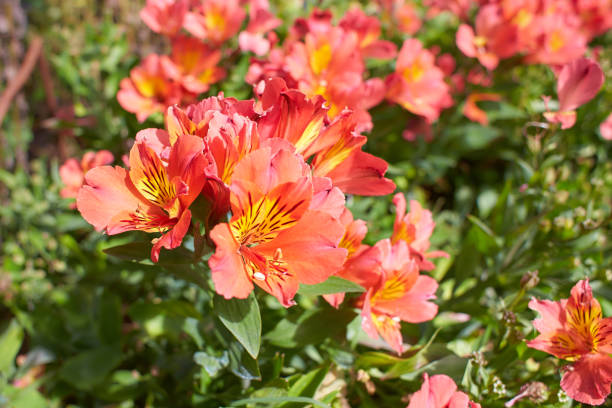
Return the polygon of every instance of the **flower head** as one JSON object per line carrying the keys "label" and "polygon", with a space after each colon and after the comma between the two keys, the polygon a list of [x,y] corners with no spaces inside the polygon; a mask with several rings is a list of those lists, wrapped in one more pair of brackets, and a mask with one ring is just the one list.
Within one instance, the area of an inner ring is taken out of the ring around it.
{"label": "flower head", "polygon": [[435,225],[432,214],[429,210],[425,209],[415,200],[410,200],[410,211],[406,213],[406,201],[403,193],[398,193],[393,197],[393,202],[396,207],[396,216],[393,233],[391,237],[391,242],[395,243],[399,241],[403,241],[407,243],[410,249],[412,255],[416,258],[420,268],[426,270],[430,270],[435,267],[427,258],[445,257],[449,256],[445,251],[436,251],[428,252],[430,245],[429,240],[433,232]]}
{"label": "flower head", "polygon": [[219,49],[212,48],[196,38],[183,36],[175,36],[172,41],[172,52],[170,57],[162,56],[161,61],[165,70],[171,79],[178,82],[189,92],[196,94],[207,92],[211,84],[217,82],[225,77],[225,70],[217,66],[221,58],[221,53]]}
{"label": "flower head", "polygon": [[151,257],[154,262],[158,261],[161,248],[172,249],[179,246],[190,225],[191,219],[190,205],[200,193],[205,181],[204,170],[209,163],[203,154],[204,145],[199,137],[185,135],[177,140],[168,150],[168,156],[164,159],[159,148],[165,141],[160,141],[156,144],[149,144],[145,138],[136,142],[132,148],[129,159],[130,169],[126,170],[120,167],[102,166],[94,168],[85,175],[85,183],[78,193],[77,206],[82,216],[97,229],[112,235],[131,230],[162,233],[162,237],[154,239]]}
{"label": "flower head", "polygon": [[131,70],[129,78],[122,79],[120,83],[120,89],[117,94],[117,100],[122,107],[129,112],[135,113],[139,121],[143,122],[147,117],[156,112],[164,112],[168,106],[181,102],[184,95],[179,84],[172,80],[164,68],[159,55],[155,54],[151,54],[144,59],[139,65]]}
{"label": "flower head", "polygon": [[612,381],[612,359],[609,355],[612,351],[612,318],[603,318],[600,304],[593,296],[588,280],[581,280],[572,288],[570,298],[554,301],[532,299],[529,304],[530,308],[540,313],[541,318],[533,320],[533,325],[540,333],[536,338],[528,342],[528,346],[551,354],[555,356],[573,362],[565,368],[561,383],[562,388],[570,398],[586,404],[601,405],[609,394]]}
{"label": "flower head", "polygon": [[215,45],[221,44],[238,33],[241,25],[246,16],[246,14],[241,4],[240,0],[208,0],[202,2],[195,8],[187,13],[185,19],[184,28],[194,36],[200,39],[205,40]]}
{"label": "flower head", "polygon": [[140,17],[150,29],[157,33],[163,34],[171,37],[177,34],[182,27],[184,19],[189,7],[189,0],[147,0],[146,5],[140,12]]}
{"label": "flower head", "polygon": [[545,112],[544,116],[549,122],[556,123],[561,123],[562,129],[570,128],[575,124],[576,118],[576,114],[575,109],[593,99],[604,83],[604,75],[602,70],[597,62],[584,58],[579,58],[563,66],[557,79],[557,90],[559,101],[559,110],[556,112]]}
{"label": "flower head", "polygon": [[436,121],[442,110],[453,105],[449,87],[444,80],[444,74],[440,68],[435,65],[434,56],[431,52],[423,47],[418,39],[408,39],[404,43],[399,53],[395,72],[386,78],[387,93],[386,97],[390,100],[399,104],[407,110],[411,112],[424,117],[430,122]]}
{"label": "flower head", "polygon": [[[411,258],[408,246],[402,240],[393,245],[388,238],[377,243],[374,247],[362,252],[358,258],[372,258],[376,263],[377,267],[366,274],[360,274],[368,277],[362,281],[362,285],[369,289],[360,300],[362,307],[362,326],[365,332],[373,338],[378,338],[379,333],[399,355],[403,352],[402,338],[400,330],[400,321],[419,323],[431,320],[437,314],[438,306],[429,301],[435,298],[435,294],[438,284],[433,278],[419,274],[419,268],[417,262]],[[360,265],[367,265],[363,261]]]}
{"label": "flower head", "polygon": [[[273,139],[265,146],[248,154],[236,165],[230,187],[232,219],[227,223],[217,224],[209,234],[216,245],[216,251],[209,261],[216,292],[227,298],[246,298],[253,289],[253,282],[273,295],[286,307],[291,306],[300,283],[311,284],[320,283],[341,268],[347,253],[346,249],[338,247],[344,229],[335,215],[328,212],[327,208],[338,207],[318,198],[319,193],[327,196],[327,191],[317,189],[321,187],[331,188],[330,183],[319,183],[311,177],[309,167],[300,156],[293,152],[287,142],[281,139]],[[341,195],[332,195],[333,199],[339,199],[342,207],[345,198]]]}
{"label": "flower head", "polygon": [[480,404],[469,401],[469,397],[465,393],[458,391],[455,382],[449,377],[445,375],[437,375],[430,377],[424,373],[423,384],[421,389],[413,394],[410,400],[410,403],[407,408],[480,408]]}
{"label": "flower head", "polygon": [[[80,162],[73,158],[68,159],[59,169],[59,174],[64,186],[60,192],[61,197],[66,198],[76,198],[79,190],[83,184],[85,175],[92,168],[112,163],[114,158],[111,152],[107,150],[103,150],[96,152],[86,152]],[[76,208],[76,202],[72,202],[71,208]]]}

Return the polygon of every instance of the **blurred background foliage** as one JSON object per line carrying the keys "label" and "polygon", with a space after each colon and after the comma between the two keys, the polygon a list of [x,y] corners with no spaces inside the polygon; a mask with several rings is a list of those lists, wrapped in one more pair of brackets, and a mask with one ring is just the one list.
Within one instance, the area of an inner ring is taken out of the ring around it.
{"label": "blurred background foliage", "polygon": [[[137,232],[109,238],[93,231],[59,194],[58,164],[91,149],[110,149],[119,159],[139,129],[163,125],[159,115],[142,124],[120,108],[115,98],[119,82],[144,55],[169,48],[162,38],[149,31],[137,16],[143,3],[125,0],[2,1],[2,76],[8,80],[16,71],[33,34],[44,38],[44,58],[11,108],[0,129],[0,406],[23,408],[51,407],[276,406],[390,407],[407,405],[406,396],[420,387],[421,373],[447,373],[483,407],[500,407],[530,381],[542,381],[548,388],[538,407],[572,407],[559,392],[559,361],[525,346],[523,339],[533,336],[527,304],[530,297],[565,298],[576,281],[588,276],[607,316],[612,316],[612,217],[612,147],[598,135],[598,126],[612,110],[612,81],[608,80],[597,97],[579,110],[577,125],[565,132],[543,126],[541,95],[555,95],[555,77],[548,68],[505,61],[494,73],[493,90],[503,95],[500,102],[483,102],[490,121],[486,127],[470,121],[461,114],[466,94],[480,89],[470,84],[434,126],[434,140],[405,141],[401,134],[413,116],[395,106],[383,104],[372,110],[374,124],[366,149],[390,162],[389,174],[402,191],[433,209],[437,225],[431,246],[451,253],[451,258],[438,260],[432,275],[441,283],[438,293],[439,315],[430,323],[403,326],[404,339],[413,347],[399,358],[362,334],[356,310],[347,307],[334,310],[317,296],[299,295],[297,306],[285,310],[271,296],[257,296],[262,312],[263,343],[257,362],[251,358],[216,317],[207,270],[169,256],[157,266],[126,253],[104,254],[103,249],[147,238]],[[390,235],[394,216],[390,197],[351,197],[348,202],[355,216],[368,221],[368,244]],[[416,37],[459,58],[453,39],[459,21],[445,13],[427,22]],[[334,9],[336,17],[349,7],[349,1],[273,2],[273,8],[286,23],[277,31],[284,36],[289,23],[315,6]],[[252,95],[243,80],[250,56],[242,55],[231,65],[227,81],[210,91],[242,98]],[[596,39],[601,49],[600,61],[607,78],[612,78],[612,34]],[[392,71],[391,65],[372,64],[370,71],[383,74]],[[478,62],[462,58],[461,68],[471,69]],[[524,400],[516,406],[531,407],[537,403]]]}

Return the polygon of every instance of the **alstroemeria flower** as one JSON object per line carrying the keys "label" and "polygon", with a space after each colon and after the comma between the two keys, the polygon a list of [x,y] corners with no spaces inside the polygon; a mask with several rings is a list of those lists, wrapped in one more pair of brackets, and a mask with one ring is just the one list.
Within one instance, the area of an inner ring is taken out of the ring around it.
{"label": "alstroemeria flower", "polygon": [[397,48],[395,44],[389,41],[379,39],[381,32],[381,26],[380,21],[377,17],[367,16],[360,8],[356,7],[348,11],[339,22],[339,26],[345,30],[354,32],[357,35],[360,49],[363,57],[368,58],[374,58],[387,59],[394,58],[397,52]]}
{"label": "alstroemeria flower", "polygon": [[208,0],[202,2],[194,9],[187,13],[184,24],[184,28],[194,36],[200,39],[208,41],[216,46],[221,44],[238,33],[241,25],[246,16],[246,14],[241,4],[240,0]]}
{"label": "alstroemeria flower", "polygon": [[[91,169],[103,165],[107,165],[113,162],[114,158],[111,152],[107,150],[103,150],[96,152],[86,152],[80,162],[73,158],[68,159],[59,169],[59,174],[64,186],[60,192],[61,197],[66,198],[76,198],[79,190],[83,184],[85,174]],[[71,203],[70,208],[76,208],[76,202]]]}
{"label": "alstroemeria flower", "polygon": [[130,165],[129,171],[121,167],[101,166],[90,170],[85,176],[85,183],[78,193],[77,206],[82,216],[98,230],[112,235],[131,230],[162,233],[162,237],[154,239],[151,257],[154,262],[158,261],[161,248],[171,249],[179,247],[191,223],[190,205],[199,194],[206,180],[203,172],[209,163],[203,154],[204,144],[200,137],[183,135],[170,147],[167,162],[159,154],[161,144],[151,147],[143,140],[137,140],[131,150],[129,159]]}
{"label": "alstroemeria flower", "polygon": [[388,54],[391,47],[372,37],[376,32],[376,27],[372,27],[370,18],[362,15],[369,23],[368,27],[361,28],[354,25],[364,23],[353,18],[343,22],[344,26],[333,26],[331,22],[331,12],[314,9],[309,18],[296,20],[283,44],[283,49],[272,49],[266,61],[253,60],[247,75],[247,81],[256,87],[263,81],[276,77],[283,78],[290,88],[296,89],[310,97],[323,96],[329,109],[328,114],[330,118],[337,117],[345,108],[352,109],[358,119],[358,131],[371,130],[372,124],[368,109],[383,101],[385,93],[384,82],[378,78],[364,79],[365,67],[362,49],[379,55]]}
{"label": "alstroemeria flower", "polygon": [[564,372],[561,382],[561,387],[569,397],[584,404],[597,405],[603,404],[609,394],[612,381],[612,318],[603,318],[600,304],[593,296],[588,280],[581,280],[572,288],[570,298],[553,301],[532,299],[529,304],[530,308],[540,313],[541,318],[533,320],[533,324],[540,334],[535,339],[528,342],[528,346],[551,354],[561,359],[573,362],[564,368]]}
{"label": "alstroemeria flower", "polygon": [[225,70],[218,66],[221,56],[221,50],[209,46],[196,38],[183,36],[178,36],[173,38],[172,43],[172,52],[170,57],[164,56],[161,57],[161,62],[166,72],[170,78],[178,82],[188,91],[197,94],[207,92],[212,84],[217,82],[225,77]]}
{"label": "alstroemeria flower", "polygon": [[599,130],[600,128],[600,133],[603,139],[608,140],[612,140],[612,112],[600,125]]}
{"label": "alstroemeria flower", "polygon": [[431,212],[423,208],[417,200],[410,200],[410,211],[406,214],[406,201],[403,193],[398,193],[393,197],[393,202],[396,207],[396,218],[394,224],[394,228],[391,240],[394,244],[399,241],[403,241],[408,244],[412,255],[415,256],[420,268],[424,270],[432,270],[436,266],[427,258],[445,257],[449,256],[445,251],[434,251],[428,252],[430,245],[429,240],[433,232],[435,225]]}
{"label": "alstroemeria flower", "polygon": [[322,105],[323,99],[318,96],[309,99],[301,92],[287,89],[283,81],[277,78],[267,81],[261,100],[265,114],[258,123],[262,138],[278,137],[290,141],[307,161],[311,159],[314,176],[329,177],[335,185],[347,194],[372,195],[387,195],[395,189],[395,184],[384,176],[388,166],[385,161],[361,150],[368,139],[356,132],[359,120],[352,112],[346,111],[336,117],[330,124],[326,125],[326,117],[327,109]]}
{"label": "alstroemeria flower", "polygon": [[253,110],[254,100],[241,101],[220,96],[207,98],[196,104],[190,105],[184,110],[175,106],[169,108],[166,118],[169,139],[172,143],[183,135],[195,135],[202,138],[207,148],[210,162],[206,171],[207,181],[202,190],[202,196],[210,202],[211,206],[208,218],[208,224],[212,225],[225,216],[230,209],[230,198],[229,187],[235,165],[248,153],[259,148],[260,140],[256,123],[252,120],[257,116]]}
{"label": "alstroemeria flower", "polygon": [[[338,219],[324,209],[342,207],[344,195],[329,195],[327,191],[316,191],[315,187],[320,186],[312,177],[308,166],[299,155],[290,150],[290,145],[282,139],[268,140],[268,145],[248,154],[235,166],[230,187],[232,218],[228,223],[217,224],[209,234],[216,245],[216,251],[209,261],[216,292],[228,299],[233,297],[246,298],[253,289],[254,283],[277,298],[285,308],[294,304],[293,298],[300,284],[314,284],[322,282],[342,267],[347,250],[338,246],[344,230]],[[338,206],[317,198],[319,193],[340,201]]]}
{"label": "alstroemeria flower", "polygon": [[140,17],[152,31],[171,37],[177,34],[182,27],[184,19],[189,7],[189,0],[147,0],[146,5],[140,12]]}
{"label": "alstroemeria flower", "polygon": [[386,98],[399,104],[407,110],[418,115],[424,116],[431,123],[439,117],[441,111],[453,104],[449,87],[444,80],[444,73],[435,65],[434,56],[431,52],[424,48],[418,39],[409,39],[404,42],[397,60],[395,72],[386,78],[387,92]]}
{"label": "alstroemeria flower", "polygon": [[587,39],[581,32],[578,18],[572,13],[566,12],[559,12],[538,16],[532,24],[532,40],[527,50],[529,53],[526,57],[526,62],[554,65],[566,64],[573,60],[582,57],[587,49]]}
{"label": "alstroemeria flower", "polygon": [[559,108],[557,112],[545,112],[544,115],[549,122],[557,123],[561,123],[562,129],[570,128],[575,124],[576,118],[576,114],[575,109],[593,99],[604,83],[604,75],[602,70],[597,62],[584,58],[580,58],[563,66],[557,79],[557,92],[559,100]]}
{"label": "alstroemeria flower", "polygon": [[470,26],[466,24],[460,25],[456,35],[456,44],[463,54],[469,57],[477,58],[481,64],[490,70],[494,70],[497,66],[500,59],[509,57],[513,55],[518,51],[520,46],[517,26],[504,18],[503,11],[498,4],[489,4],[480,8],[475,23],[475,30]]}
{"label": "alstroemeria flower", "polygon": [[421,389],[411,396],[410,403],[407,408],[481,408],[480,404],[469,401],[467,394],[457,390],[457,386],[451,378],[445,375],[435,375],[430,378],[427,373],[423,375],[423,383]]}
{"label": "alstroemeria flower", "polygon": [[250,1],[249,18],[249,22],[246,29],[240,33],[238,40],[240,49],[244,52],[250,51],[259,56],[264,55],[268,53],[272,44],[269,38],[266,38],[265,35],[282,24],[282,20],[275,17],[269,10],[269,4],[267,0]]}
{"label": "alstroemeria flower", "polygon": [[122,79],[120,83],[120,88],[117,94],[117,99],[122,108],[131,113],[135,113],[138,121],[142,122],[153,113],[158,112],[164,112],[168,106],[180,103],[183,96],[180,85],[171,80],[167,73],[162,65],[160,56],[156,54],[151,54],[141,61],[140,65],[134,68],[130,72],[130,77]]}
{"label": "alstroemeria flower", "polygon": [[377,339],[379,335],[400,355],[403,351],[403,345],[401,332],[400,321],[419,323],[431,320],[437,314],[438,306],[429,300],[434,299],[438,284],[433,278],[419,274],[419,268],[417,263],[410,255],[410,251],[407,244],[403,240],[391,245],[389,238],[378,242],[374,247],[365,251],[355,259],[372,257],[377,260],[379,267],[371,272],[378,272],[377,280],[370,286],[364,281],[362,286],[368,287],[367,292],[359,299],[362,306],[362,328],[372,338]]}
{"label": "alstroemeria flower", "polygon": [[609,0],[576,0],[572,2],[576,10],[576,15],[582,19],[581,29],[587,36],[590,39],[596,36],[604,33],[612,27],[612,8]]}
{"label": "alstroemeria flower", "polygon": [[[362,243],[367,233],[367,226],[365,221],[361,220],[354,220],[352,213],[345,207],[339,219],[345,229],[344,234],[338,247],[347,249],[348,253],[342,270],[337,273],[337,276],[346,278],[355,282],[359,279],[365,277],[361,273],[361,267],[355,274],[355,269],[356,265],[353,264],[352,259],[356,258],[364,251],[371,247]],[[331,305],[336,308],[343,302],[345,293],[340,293],[323,295],[324,299]]]}

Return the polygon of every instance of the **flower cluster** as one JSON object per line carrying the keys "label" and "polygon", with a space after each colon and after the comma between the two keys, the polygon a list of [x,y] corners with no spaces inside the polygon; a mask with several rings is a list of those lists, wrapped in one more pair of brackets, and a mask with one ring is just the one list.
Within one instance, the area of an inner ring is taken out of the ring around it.
{"label": "flower cluster", "polygon": [[[224,45],[238,33],[246,16],[244,2],[237,0],[213,0],[194,2],[187,0],[148,0],[140,15],[143,21],[155,32],[168,37],[172,48],[171,55],[151,54],[132,70],[129,77],[122,80],[117,98],[121,106],[128,111],[136,114],[139,121],[143,121],[154,112],[165,112],[167,107],[177,104],[193,103],[197,100],[197,96],[208,91],[211,85],[223,79],[226,74],[225,69],[219,66],[224,53]],[[263,36],[281,23],[269,11],[269,6],[266,0],[254,0],[250,2],[248,27],[240,35],[239,41],[241,49],[263,54],[270,48],[270,40]]]}
{"label": "flower cluster", "polygon": [[[406,202],[402,193],[397,193],[394,198],[397,213],[391,238],[381,240],[372,247],[362,244],[368,229],[363,221],[354,219],[347,209],[343,218],[345,232],[340,245],[348,250],[348,256],[337,276],[350,280],[366,288],[366,292],[356,301],[356,305],[362,309],[362,327],[369,336],[376,339],[380,336],[400,355],[403,351],[402,336],[400,330],[400,322],[420,323],[431,320],[437,313],[439,307],[430,301],[434,299],[438,284],[433,278],[419,273],[423,270],[428,271],[433,269],[434,265],[429,259],[449,255],[442,251],[429,251],[430,244],[429,240],[435,225],[430,211],[426,210],[415,200],[410,202],[410,211],[406,213]],[[336,308],[344,299],[344,293],[324,296]]]}
{"label": "flower cluster", "polygon": [[[309,98],[298,91],[287,89],[283,79],[267,80],[260,101],[240,101],[222,96],[209,98],[183,109],[176,106],[167,109],[167,129],[147,129],[139,132],[129,157],[129,168],[102,166],[88,172],[77,199],[78,209],[87,221],[110,235],[129,230],[140,230],[163,234],[153,240],[152,259],[158,261],[161,248],[172,249],[178,247],[192,226],[193,215],[190,207],[198,197],[209,202],[210,210],[203,221],[217,249],[209,262],[216,291],[227,298],[248,296],[255,284],[276,297],[285,306],[291,306],[299,285],[320,283],[342,268],[348,251],[340,245],[343,233],[344,194],[383,195],[394,191],[395,185],[384,177],[386,162],[360,150],[367,139],[356,131],[358,121],[354,112],[346,111],[330,120],[322,97]],[[220,222],[228,212],[232,215],[227,222]]]}
{"label": "flower cluster", "polygon": [[612,17],[609,0],[509,0],[505,1],[488,0],[481,1],[474,27],[464,23],[459,27],[456,37],[457,46],[466,56],[477,58],[482,65],[491,70],[497,67],[500,60],[519,54],[524,55],[525,62],[558,65],[565,64],[584,55],[589,41],[594,37],[603,33],[612,27]]}
{"label": "flower cluster", "polygon": [[[271,50],[266,59],[253,59],[246,80],[257,87],[261,80],[277,76],[285,79],[288,86],[299,90],[310,96],[322,95],[330,106],[330,116],[335,117],[346,108],[353,110],[358,120],[358,130],[371,130],[372,124],[368,110],[385,99],[399,104],[411,112],[424,117],[430,122],[436,120],[442,110],[453,104],[443,71],[435,64],[435,56],[416,39],[406,40],[398,54],[394,43],[380,39],[381,31],[380,21],[357,8],[352,8],[336,25],[332,24],[332,14],[328,11],[314,10],[309,18],[296,20],[282,45]],[[396,71],[385,78],[366,78],[365,60],[370,58],[391,59],[397,56]]]}

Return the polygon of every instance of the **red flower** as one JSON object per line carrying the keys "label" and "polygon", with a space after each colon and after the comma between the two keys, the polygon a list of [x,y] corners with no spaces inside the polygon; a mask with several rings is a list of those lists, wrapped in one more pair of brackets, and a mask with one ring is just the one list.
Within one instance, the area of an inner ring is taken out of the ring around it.
{"label": "red flower", "polygon": [[541,317],[533,321],[533,325],[540,333],[535,339],[528,342],[528,346],[551,354],[559,358],[571,361],[570,365],[566,366],[560,385],[570,398],[583,403],[593,405],[602,405],[609,394],[612,381],[612,359],[609,355],[612,351],[612,318],[602,318],[602,312],[599,302],[593,298],[591,288],[587,280],[581,280],[572,288],[570,298],[556,302],[552,301],[532,299],[529,304],[530,308],[540,313]]}
{"label": "red flower", "polygon": [[155,54],[151,54],[144,59],[141,64],[130,71],[130,77],[122,79],[120,83],[120,89],[117,94],[117,99],[119,103],[125,110],[136,114],[138,120],[142,122],[153,113],[158,112],[164,112],[168,106],[179,103],[183,96],[180,86],[171,79],[163,67],[160,56]]}
{"label": "red flower", "polygon": [[544,115],[549,122],[557,123],[561,123],[563,129],[571,128],[575,124],[576,116],[575,109],[593,99],[604,83],[604,75],[602,70],[597,62],[584,58],[580,58],[563,66],[557,79],[557,92],[559,100],[559,110],[556,112],[546,112]]}
{"label": "red flower", "polygon": [[85,175],[85,183],[78,193],[77,206],[83,217],[97,229],[112,235],[131,230],[162,233],[162,237],[154,239],[151,257],[154,262],[158,261],[161,247],[171,249],[179,247],[190,225],[191,218],[190,205],[200,193],[205,181],[204,170],[208,163],[202,152],[204,147],[202,140],[198,137],[186,135],[179,138],[170,149],[166,162],[160,155],[161,142],[156,145],[148,145],[146,139],[136,141],[130,153],[130,169],[126,170],[120,167],[103,166],[94,168]]}
{"label": "red flower", "polygon": [[612,140],[612,112],[600,125],[600,133],[602,137],[606,140]]}
{"label": "red flower", "polygon": [[157,33],[163,34],[171,37],[177,34],[183,25],[183,21],[189,6],[189,0],[147,0],[146,5],[140,12],[140,17],[150,29]]}
{"label": "red flower", "polygon": [[397,48],[395,44],[389,41],[379,39],[381,33],[380,20],[375,17],[368,16],[359,8],[355,7],[348,11],[339,22],[339,26],[345,30],[354,32],[357,36],[360,49],[363,57],[368,58],[378,58],[385,59],[394,58],[397,52]]}
{"label": "red flower", "polygon": [[369,279],[375,276],[375,281],[363,282],[368,289],[360,300],[362,307],[362,327],[369,336],[376,339],[379,333],[391,347],[400,355],[403,351],[402,338],[400,330],[400,321],[419,323],[431,320],[437,314],[438,306],[428,300],[434,299],[438,284],[433,278],[419,274],[418,264],[411,258],[409,249],[405,242],[400,241],[393,245],[390,240],[386,239],[378,242],[374,247],[363,252],[358,258],[374,258],[377,262],[378,267],[369,273]]}
{"label": "red flower", "polygon": [[416,258],[420,268],[424,270],[432,270],[435,266],[427,258],[445,257],[449,256],[445,251],[436,251],[428,252],[430,245],[429,239],[433,232],[435,225],[430,211],[425,209],[415,200],[411,200],[410,205],[410,211],[406,214],[406,201],[403,193],[398,193],[393,197],[393,202],[396,207],[396,218],[394,224],[394,228],[391,240],[394,244],[399,241],[403,241],[408,244],[412,255]]}
{"label": "red flower", "polygon": [[388,99],[399,104],[411,112],[425,117],[430,122],[436,121],[442,110],[452,105],[449,87],[444,80],[444,73],[434,64],[434,55],[428,50],[423,48],[420,42],[416,39],[408,39],[404,43],[400,51],[396,65],[396,72],[387,77],[386,82]]}
{"label": "red flower", "polygon": [[216,224],[210,234],[217,247],[209,262],[216,291],[226,298],[246,298],[253,289],[253,282],[277,298],[285,308],[292,305],[300,283],[309,284],[320,283],[341,268],[347,253],[346,249],[338,247],[344,229],[336,217],[324,210],[338,206],[317,198],[318,193],[340,201],[339,206],[343,205],[344,197],[340,195],[329,196],[328,191],[317,191],[316,187],[322,185],[311,177],[309,167],[300,156],[287,149],[290,145],[281,139],[271,139],[269,145],[247,155],[236,165],[230,188],[232,217],[229,223]]}
{"label": "red flower", "polygon": [[267,0],[251,1],[249,12],[249,22],[246,29],[240,33],[238,41],[240,49],[245,52],[250,51],[259,56],[264,55],[268,53],[272,44],[270,37],[265,39],[264,35],[272,30],[282,24],[282,20],[275,17],[269,10],[269,5]]}
{"label": "red flower", "polygon": [[217,66],[221,58],[221,54],[220,50],[212,48],[196,38],[183,36],[178,36],[173,38],[172,43],[172,52],[170,57],[164,56],[161,57],[161,62],[165,70],[170,78],[180,83],[189,92],[196,94],[207,92],[212,84],[219,81],[225,77],[225,70]]}
{"label": "red flower", "polygon": [[[74,158],[68,159],[59,169],[59,174],[64,186],[60,192],[61,197],[66,198],[76,198],[79,190],[83,184],[85,174],[92,168],[112,163],[114,158],[111,152],[107,150],[103,150],[96,152],[86,152],[80,163]],[[70,208],[76,208],[76,202],[72,202]]]}
{"label": "red flower", "polygon": [[423,384],[420,390],[414,393],[410,399],[410,403],[407,408],[481,408],[480,404],[469,401],[469,397],[465,393],[458,391],[455,382],[449,377],[445,375],[436,375],[429,378],[428,374],[424,374]]}
{"label": "red flower", "polygon": [[503,11],[498,4],[489,4],[480,8],[475,24],[476,30],[466,24],[460,25],[456,35],[456,43],[459,49],[468,57],[478,58],[479,62],[484,66],[490,70],[496,69],[500,59],[509,57],[515,54],[519,49],[518,31],[517,26],[504,18]]}
{"label": "red flower", "polygon": [[261,98],[262,108],[266,111],[258,125],[263,139],[274,137],[282,138],[292,143],[308,162],[312,158],[313,175],[332,178],[332,183],[347,194],[374,195],[388,194],[396,188],[392,181],[383,177],[388,165],[384,160],[362,151],[361,147],[366,143],[367,138],[355,132],[359,121],[352,112],[346,111],[334,119],[331,124],[325,126],[327,109],[322,104],[322,98],[317,96],[309,99],[301,92],[287,89],[284,82],[278,78],[267,81]]}
{"label": "red flower", "polygon": [[194,36],[200,39],[208,41],[215,45],[220,45],[228,39],[237,34],[244,19],[246,14],[239,0],[208,0],[200,2],[197,8],[187,13],[185,19],[184,28]]}

